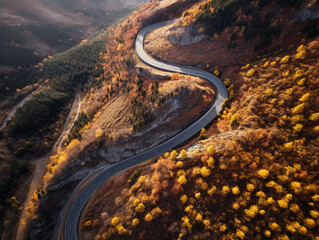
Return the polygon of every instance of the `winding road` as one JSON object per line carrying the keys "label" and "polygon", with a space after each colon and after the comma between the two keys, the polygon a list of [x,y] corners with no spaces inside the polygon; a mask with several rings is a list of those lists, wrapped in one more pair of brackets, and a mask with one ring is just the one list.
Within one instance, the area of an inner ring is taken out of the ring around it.
{"label": "winding road", "polygon": [[213,85],[216,95],[216,100],[212,107],[198,120],[189,127],[165,142],[153,148],[115,164],[103,171],[87,184],[83,190],[79,193],[77,197],[72,203],[67,214],[64,227],[64,236],[65,240],[78,240],[78,235],[77,228],[79,219],[82,211],[90,198],[101,185],[102,185],[110,178],[114,175],[122,171],[132,167],[159,155],[173,148],[182,143],[196,134],[204,127],[211,122],[222,109],[222,104],[227,97],[228,99],[228,93],[223,83],[216,77],[210,73],[192,68],[163,63],[152,58],[147,55],[144,50],[144,38],[149,32],[157,28],[164,26],[173,22],[174,21],[167,21],[148,26],[140,31],[137,36],[135,44],[136,52],[143,62],[157,69],[172,72],[191,75],[208,80]]}

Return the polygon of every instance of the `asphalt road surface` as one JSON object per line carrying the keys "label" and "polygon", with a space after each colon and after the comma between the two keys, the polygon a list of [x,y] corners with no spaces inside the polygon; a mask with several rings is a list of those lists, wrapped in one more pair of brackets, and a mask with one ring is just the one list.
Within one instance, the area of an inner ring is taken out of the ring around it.
{"label": "asphalt road surface", "polygon": [[228,93],[223,83],[215,76],[207,72],[191,68],[168,64],[154,60],[145,53],[144,48],[144,39],[147,33],[155,29],[167,25],[173,21],[168,21],[159,23],[149,26],[142,30],[141,30],[136,39],[135,47],[138,55],[143,62],[155,68],[166,71],[190,75],[202,78],[208,80],[213,86],[215,91],[216,97],[215,103],[213,105],[203,116],[189,127],[175,136],[163,143],[153,148],[115,164],[108,168],[102,172],[86,185],[86,186],[78,195],[71,205],[67,214],[64,229],[64,234],[65,240],[78,240],[78,222],[82,211],[90,198],[98,188],[114,175],[124,170],[132,167],[159,155],[160,155],[182,143],[196,134],[198,134],[201,129],[211,122],[222,109],[222,104],[227,97],[228,99]]}

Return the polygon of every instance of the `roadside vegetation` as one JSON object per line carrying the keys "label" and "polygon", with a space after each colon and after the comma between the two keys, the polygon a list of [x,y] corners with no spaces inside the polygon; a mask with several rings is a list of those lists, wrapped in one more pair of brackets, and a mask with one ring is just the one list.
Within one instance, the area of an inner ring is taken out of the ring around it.
{"label": "roadside vegetation", "polygon": [[[156,240],[159,232],[163,233],[160,237],[170,239],[300,239],[318,239],[319,213],[318,205],[319,197],[318,167],[319,161],[318,128],[319,114],[318,101],[319,51],[318,39],[306,45],[301,45],[295,50],[279,56],[265,58],[257,63],[244,65],[234,81],[240,83],[234,88],[227,79],[225,83],[230,91],[235,91],[234,100],[225,106],[223,112],[212,126],[219,129],[219,133],[210,135],[210,130],[200,132],[206,136],[205,140],[197,142],[197,146],[186,150],[169,152],[143,167],[141,174],[133,185],[127,184],[130,174],[117,178],[106,185],[89,204],[81,221],[82,234],[96,239],[146,239],[153,235]],[[120,188],[115,194],[109,190]]]}

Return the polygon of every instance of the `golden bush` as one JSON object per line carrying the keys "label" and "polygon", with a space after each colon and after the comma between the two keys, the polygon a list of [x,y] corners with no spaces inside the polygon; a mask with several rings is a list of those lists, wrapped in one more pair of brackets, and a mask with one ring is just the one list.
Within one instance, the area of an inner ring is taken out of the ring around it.
{"label": "golden bush", "polygon": [[260,177],[264,179],[266,179],[269,175],[269,171],[265,169],[261,169],[257,172],[259,176]]}
{"label": "golden bush", "polygon": [[146,213],[145,219],[147,222],[151,222],[153,220],[153,216],[149,213],[147,215]]}
{"label": "golden bush", "polygon": [[111,219],[111,224],[114,226],[118,225],[120,223],[120,219],[117,217],[113,217],[112,221]]}
{"label": "golden bush", "polygon": [[182,185],[187,183],[187,180],[185,176],[183,175],[182,175],[178,178],[177,182],[178,180],[178,183]]}
{"label": "golden bush", "polygon": [[137,226],[140,222],[139,223],[139,219],[135,218],[132,220],[132,225],[133,227]]}

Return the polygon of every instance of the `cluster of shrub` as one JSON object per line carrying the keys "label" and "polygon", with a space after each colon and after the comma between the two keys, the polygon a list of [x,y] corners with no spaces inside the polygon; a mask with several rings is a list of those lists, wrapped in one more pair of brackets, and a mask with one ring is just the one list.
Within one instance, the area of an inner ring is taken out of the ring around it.
{"label": "cluster of shrub", "polygon": [[[282,6],[289,5],[289,7],[299,8],[301,1],[299,0],[258,0],[257,9],[250,4],[250,1],[244,0],[226,0],[228,1],[219,0],[215,1],[210,1],[202,6],[201,5],[201,10],[198,16],[198,21],[206,25],[207,33],[211,35],[222,32],[225,28],[235,26],[241,27],[245,26],[244,36],[247,41],[259,35],[259,41],[255,46],[254,50],[257,51],[269,45],[274,40],[272,39],[280,36],[282,29],[280,25],[274,26],[271,21],[273,15],[278,13],[267,14],[264,19],[261,18],[260,11],[265,7],[273,3]],[[237,14],[238,9],[244,5],[246,7],[242,9],[244,15],[252,16],[252,19],[248,20],[239,20]],[[308,34],[309,36],[313,36],[319,31],[312,27],[317,23],[311,23],[304,29]],[[232,48],[236,47],[236,42],[234,42],[236,35],[232,35],[231,39],[232,41],[228,46],[228,48]],[[212,12],[211,9],[215,9]]]}
{"label": "cluster of shrub", "polygon": [[27,162],[14,161],[9,163],[9,167],[4,169],[5,170],[2,174],[0,184],[0,220],[4,217],[5,211],[7,208],[11,208],[12,210],[17,211],[20,204],[16,201],[12,201],[16,198],[11,198],[14,193],[15,188],[16,189],[20,182],[21,178],[27,176],[31,173],[31,167],[32,169],[31,163]]}

